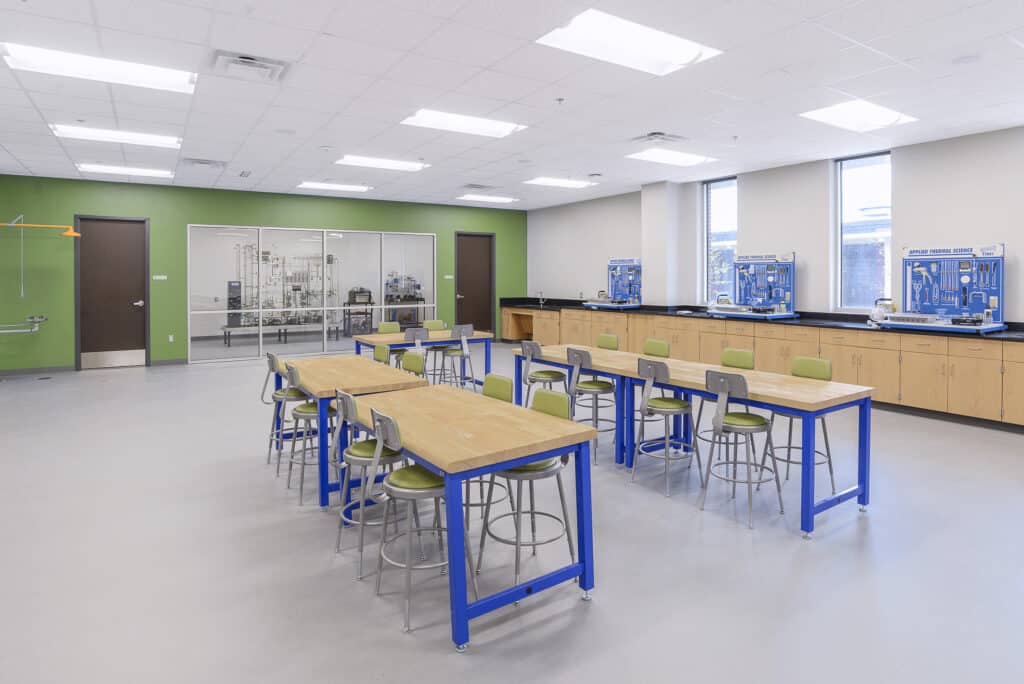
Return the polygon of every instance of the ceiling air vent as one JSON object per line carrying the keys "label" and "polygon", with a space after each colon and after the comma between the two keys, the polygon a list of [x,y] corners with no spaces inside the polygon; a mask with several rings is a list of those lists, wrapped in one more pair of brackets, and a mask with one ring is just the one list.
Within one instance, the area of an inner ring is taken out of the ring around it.
{"label": "ceiling air vent", "polygon": [[287,65],[285,62],[256,56],[220,51],[216,51],[214,62],[214,72],[229,77],[244,80],[263,83],[275,83],[279,81]]}
{"label": "ceiling air vent", "polygon": [[227,163],[223,161],[198,158],[182,158],[182,164],[196,168],[211,169],[223,169]]}
{"label": "ceiling air vent", "polygon": [[491,190],[497,187],[488,185],[473,183],[467,183],[461,187],[468,190]]}

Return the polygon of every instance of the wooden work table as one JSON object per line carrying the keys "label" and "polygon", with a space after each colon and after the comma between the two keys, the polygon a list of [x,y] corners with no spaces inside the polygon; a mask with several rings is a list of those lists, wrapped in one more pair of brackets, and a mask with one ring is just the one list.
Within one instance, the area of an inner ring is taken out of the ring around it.
{"label": "wooden work table", "polygon": [[[643,357],[666,362],[669,369],[671,386],[704,391],[706,371],[713,370],[744,375],[747,380],[750,400],[807,411],[817,411],[871,396],[874,388],[837,382],[829,382],[753,370],[744,370],[703,363],[651,357]],[[590,351],[593,364],[592,369],[624,377],[639,378],[637,371],[637,360],[641,355],[629,352],[613,351],[590,347],[576,347]],[[543,360],[566,365],[568,344],[542,347]]]}
{"label": "wooden work table", "polygon": [[[414,345],[407,340],[404,332],[400,333],[376,333],[352,336],[356,343],[372,346],[382,345],[395,346]],[[451,330],[429,331],[429,342],[434,343],[445,341],[451,344],[459,344],[459,338],[453,338]],[[474,331],[472,335],[467,337],[467,341],[482,340],[490,340],[494,338],[493,332]]]}
{"label": "wooden work table", "polygon": [[360,423],[372,427],[371,408],[395,419],[399,426],[404,446],[417,455],[446,473],[458,473],[502,463],[535,453],[557,449],[593,439],[597,432],[591,427],[520,407],[513,404],[449,386],[436,385],[427,387],[359,398],[358,403]]}
{"label": "wooden work table", "polygon": [[[372,360],[366,357],[347,355],[331,356],[285,360],[281,362],[293,366],[299,371],[301,387],[312,396],[316,398],[334,398],[337,390],[357,395],[403,390],[424,387],[428,384],[426,379]],[[281,374],[285,372],[285,368],[280,368]]]}

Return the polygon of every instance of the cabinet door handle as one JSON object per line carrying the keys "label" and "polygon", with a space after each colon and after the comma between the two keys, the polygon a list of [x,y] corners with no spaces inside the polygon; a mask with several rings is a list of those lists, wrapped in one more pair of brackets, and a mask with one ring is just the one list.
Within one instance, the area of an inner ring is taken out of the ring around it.
{"label": "cabinet door handle", "polygon": [[969,346],[967,346],[968,350],[978,352],[984,351],[982,347]]}
{"label": "cabinet door handle", "polygon": [[949,367],[949,378],[953,378],[955,374],[955,365],[951,363]]}

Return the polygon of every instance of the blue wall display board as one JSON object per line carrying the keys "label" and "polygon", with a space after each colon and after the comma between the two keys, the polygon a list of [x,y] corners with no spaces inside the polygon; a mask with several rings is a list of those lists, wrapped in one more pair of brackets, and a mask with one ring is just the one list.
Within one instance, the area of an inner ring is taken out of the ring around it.
{"label": "blue wall display board", "polygon": [[904,323],[885,321],[883,327],[934,329],[938,327],[959,332],[988,332],[1005,329],[1004,320],[1004,244],[982,246],[946,248],[907,248],[903,250],[902,270],[903,290],[902,303],[904,312],[935,318],[931,323]]}
{"label": "blue wall display board", "polygon": [[641,305],[641,291],[642,271],[639,259],[611,259],[608,264],[608,297],[614,303]]}
{"label": "blue wall display board", "polygon": [[796,277],[794,252],[776,254],[736,255],[734,262],[734,283],[736,295],[735,306],[749,309],[749,312],[737,311],[723,311],[722,315],[731,316],[761,318],[770,320],[795,317],[795,283]]}

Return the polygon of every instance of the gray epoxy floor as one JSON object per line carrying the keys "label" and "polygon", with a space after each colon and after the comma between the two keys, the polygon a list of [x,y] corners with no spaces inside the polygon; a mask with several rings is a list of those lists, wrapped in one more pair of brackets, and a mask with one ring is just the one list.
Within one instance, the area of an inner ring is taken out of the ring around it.
{"label": "gray epoxy floor", "polygon": [[[697,474],[676,466],[673,498],[664,498],[658,463],[646,463],[636,484],[610,461],[606,438],[593,480],[597,582],[593,603],[580,602],[578,588],[568,584],[473,622],[470,652],[455,654],[449,639],[446,580],[430,572],[417,577],[412,634],[401,633],[400,572],[385,574],[383,598],[373,596],[373,575],[356,582],[351,534],[341,555],[334,554],[335,515],[315,507],[311,491],[304,507],[264,463],[268,409],[256,400],[265,365],[250,362],[56,374],[49,381],[26,377],[0,381],[3,480],[0,499],[3,561],[0,565],[0,680],[7,682],[261,682],[398,681],[420,682],[701,681],[1019,681],[1024,672],[1019,655],[1024,598],[1024,551],[1017,525],[1024,514],[1024,441],[1019,433],[876,410],[874,415],[873,504],[866,515],[849,503],[820,517],[813,541],[799,536],[797,480],[785,486],[787,515],[779,517],[771,489],[756,495],[754,531],[745,527],[746,498],[729,499],[724,484],[716,482],[704,514],[697,509]],[[854,478],[853,413],[830,421],[841,487]],[[482,587],[494,591],[511,578],[511,554],[488,543]],[[536,573],[565,562],[566,547],[554,543],[525,565]],[[510,370],[509,347],[496,345],[496,370]],[[553,485],[537,491],[549,506]],[[819,492],[828,481],[819,469]]]}

